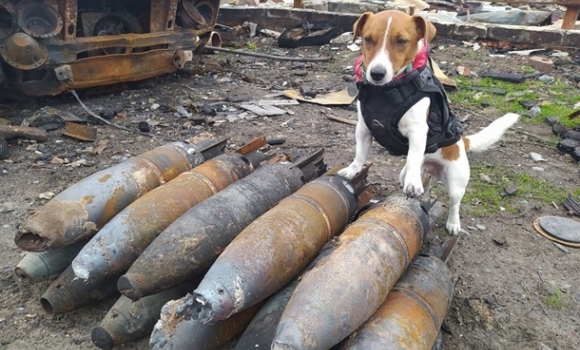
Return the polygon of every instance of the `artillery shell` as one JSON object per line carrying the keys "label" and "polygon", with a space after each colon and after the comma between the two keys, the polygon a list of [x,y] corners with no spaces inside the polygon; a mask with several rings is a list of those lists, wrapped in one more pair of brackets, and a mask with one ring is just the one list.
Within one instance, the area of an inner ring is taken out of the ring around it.
{"label": "artillery shell", "polygon": [[221,321],[211,324],[204,324],[196,320],[182,320],[174,310],[182,306],[183,299],[174,301],[168,302],[162,309],[161,314],[161,318],[155,326],[150,338],[150,344],[153,350],[188,350],[192,349],[199,350],[214,350],[225,344],[239,334],[243,332],[260,308],[261,304],[258,304],[239,313],[234,315],[226,320]]}
{"label": "artillery shell", "polygon": [[436,342],[440,327],[445,318],[453,296],[453,285],[452,274],[443,261],[437,258],[429,256],[418,256],[410,265],[403,277],[397,282],[389,294],[386,300],[372,316],[356,331],[352,334],[341,348],[343,350],[352,350],[356,349],[365,350],[380,350],[384,349],[401,350],[411,349],[418,350],[431,350]]}
{"label": "artillery shell", "polygon": [[196,286],[199,280],[185,283],[176,287],[163,292],[148,296],[135,302],[122,295],[105,316],[100,325],[94,328],[91,333],[91,339],[94,345],[102,349],[111,349],[122,344],[132,341],[135,341],[151,333],[155,324],[158,320],[162,307],[171,300],[180,298],[187,294],[187,292]]}
{"label": "artillery shell", "polygon": [[[203,322],[212,322],[225,319],[237,312],[267,298],[292,280],[313,260],[328,241],[343,230],[354,214],[356,209],[366,204],[371,196],[365,185],[354,184],[336,175],[326,175],[312,181],[293,194],[283,200],[277,205],[252,223],[238,235],[217,259],[193,294],[195,302],[193,309],[200,310],[198,314],[193,313],[192,318],[200,317]],[[364,182],[364,178],[359,177],[358,181]],[[251,260],[247,257],[251,251]],[[354,188],[359,188],[358,194]]]}
{"label": "artillery shell", "polygon": [[89,239],[112,218],[129,204],[144,194],[208,159],[222,153],[225,141],[204,140],[195,145],[184,142],[175,142],[161,146],[94,174],[78,182],[56,196],[32,215],[20,228],[15,237],[15,244],[23,250],[38,252],[70,244],[75,242]]}
{"label": "artillery shell", "polygon": [[227,245],[249,224],[280,201],[300,188],[307,180],[301,170],[293,164],[285,162],[269,165],[258,170],[193,207],[174,222],[155,239],[118,281],[118,289],[125,295],[133,300],[164,290],[191,278],[202,269],[210,266]]}
{"label": "artillery shell", "polygon": [[39,253],[33,252],[28,252],[15,268],[14,273],[16,280],[22,284],[27,285],[54,278],[60,275],[71,263],[75,257],[85,244],[87,242],[79,242],[74,244]]}
{"label": "artillery shell", "polygon": [[132,203],[102,228],[89,242],[72,262],[73,270],[78,277],[89,280],[101,279],[113,274],[125,272],[154,239],[173,222],[189,209],[247,175],[253,171],[253,167],[242,154],[223,154],[179,175],[173,180],[151,191]]}
{"label": "artillery shell", "polygon": [[278,323],[287,304],[298,283],[298,279],[295,279],[286,286],[266,300],[264,304],[252,320],[238,341],[234,350],[261,349],[269,349],[274,338]]}
{"label": "artillery shell", "polygon": [[292,296],[280,320],[271,350],[286,349],[327,349],[337,344],[364,323],[384,301],[389,291],[421,248],[422,240],[429,228],[429,217],[418,200],[390,196],[385,202],[366,211],[338,237],[337,241],[321,254],[313,268],[305,273]]}
{"label": "artillery shell", "polygon": [[45,312],[52,315],[62,314],[97,302],[114,295],[118,293],[115,287],[115,277],[95,282],[86,282],[76,277],[70,265],[49,287],[41,297],[40,303]]}

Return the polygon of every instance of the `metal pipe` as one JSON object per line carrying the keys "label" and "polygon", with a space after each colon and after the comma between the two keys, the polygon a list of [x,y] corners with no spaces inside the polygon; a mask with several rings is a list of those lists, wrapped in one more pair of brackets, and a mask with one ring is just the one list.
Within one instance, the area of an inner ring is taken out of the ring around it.
{"label": "metal pipe", "polygon": [[78,182],[59,194],[38,210],[21,226],[15,237],[16,245],[24,250],[37,252],[52,249],[88,239],[92,236],[120,211],[142,195],[209,159],[223,153],[226,139],[220,140],[204,140],[195,145],[188,142],[175,142],[161,146],[106,169],[100,171]]}
{"label": "metal pipe", "polygon": [[289,349],[309,350],[314,349],[329,349],[353,332],[369,318],[385,299],[390,290],[420,250],[424,236],[430,227],[428,214],[418,200],[401,197],[389,197],[386,201],[366,211],[320,254],[313,268],[305,273],[293,294],[280,320],[272,346],[272,350]]}

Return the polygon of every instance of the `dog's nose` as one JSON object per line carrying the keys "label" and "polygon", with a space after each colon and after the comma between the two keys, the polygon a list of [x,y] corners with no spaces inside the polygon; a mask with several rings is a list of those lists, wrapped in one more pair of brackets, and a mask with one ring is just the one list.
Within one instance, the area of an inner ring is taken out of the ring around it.
{"label": "dog's nose", "polygon": [[371,78],[376,81],[380,81],[381,80],[385,77],[386,73],[386,69],[384,67],[380,66],[376,67],[374,67],[370,72]]}

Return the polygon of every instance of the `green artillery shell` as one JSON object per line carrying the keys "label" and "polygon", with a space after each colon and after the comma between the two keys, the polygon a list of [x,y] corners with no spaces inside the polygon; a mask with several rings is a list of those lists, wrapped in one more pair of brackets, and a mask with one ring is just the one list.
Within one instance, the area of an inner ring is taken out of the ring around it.
{"label": "green artillery shell", "polygon": [[180,318],[173,308],[179,308],[183,300],[169,301],[163,308],[161,314],[161,318],[155,326],[150,338],[150,344],[153,350],[214,350],[225,344],[236,336],[243,332],[260,308],[261,304],[258,304],[239,313],[234,315],[226,320],[221,321],[211,324],[204,324],[200,321],[191,319],[186,321]]}
{"label": "green artillery shell", "polygon": [[27,285],[46,280],[51,279],[58,276],[70,265],[74,258],[82,248],[86,242],[79,242],[74,244],[39,253],[33,252],[28,252],[15,268],[14,273],[17,281],[24,285]]}
{"label": "green artillery shell", "polygon": [[102,349],[111,349],[122,344],[132,341],[135,341],[151,333],[155,324],[158,320],[162,307],[171,300],[180,298],[197,285],[200,280],[188,282],[163,292],[148,296],[135,302],[122,295],[105,316],[100,325],[92,329],[91,338],[94,345]]}
{"label": "green artillery shell", "polygon": [[185,142],[175,142],[161,146],[106,169],[100,171],[78,182],[59,194],[38,210],[22,224],[15,238],[15,244],[23,250],[39,252],[89,239],[114,216],[135,200],[144,194],[208,159],[222,153],[225,140],[218,141],[206,140],[196,145]]}
{"label": "green artillery shell", "polygon": [[125,295],[133,300],[167,289],[195,276],[199,270],[210,266],[227,245],[248,225],[280,201],[300,188],[307,179],[299,167],[286,162],[269,165],[258,170],[193,207],[174,222],[153,241],[118,281],[118,289]]}
{"label": "green artillery shell", "polygon": [[234,350],[261,349],[269,349],[274,338],[278,323],[287,304],[298,283],[298,279],[295,279],[286,286],[266,300],[264,304],[248,326],[240,338]]}
{"label": "green artillery shell", "polygon": [[125,272],[154,239],[173,222],[189,209],[247,175],[253,171],[253,167],[241,153],[224,154],[207,161],[191,170],[183,173],[173,180],[151,191],[132,203],[102,228],[87,244],[73,261],[72,266],[75,273],[78,277],[88,280],[102,279],[113,274]]}
{"label": "green artillery shell", "polygon": [[445,318],[453,296],[453,282],[451,273],[443,261],[437,258],[428,256],[418,256],[410,265],[403,277],[397,282],[382,305],[360,328],[351,335],[341,349],[346,350],[380,350],[384,349],[397,350],[430,350],[435,343],[442,323]]}
{"label": "green artillery shell", "polygon": [[366,191],[365,177],[358,177],[357,182],[352,183],[337,175],[326,175],[310,182],[253,222],[228,246],[211,267],[198,287],[193,293],[193,297],[199,305],[200,314],[191,317],[199,318],[204,322],[211,322],[224,319],[267,298],[295,278],[318,254],[325,244],[337,234],[341,232],[354,215],[357,208],[366,204],[370,199],[369,191]]}
{"label": "green artillery shell", "polygon": [[327,349],[337,344],[364,323],[382,303],[390,290],[420,250],[423,237],[429,229],[429,218],[419,201],[400,197],[389,197],[385,202],[371,208],[363,214],[340,235],[334,245],[322,253],[314,267],[303,275],[280,320],[271,350],[286,349]]}
{"label": "green artillery shell", "polygon": [[40,303],[45,312],[52,315],[62,314],[97,302],[114,295],[118,293],[115,287],[115,277],[95,282],[86,282],[76,277],[70,265],[49,287],[41,297]]}

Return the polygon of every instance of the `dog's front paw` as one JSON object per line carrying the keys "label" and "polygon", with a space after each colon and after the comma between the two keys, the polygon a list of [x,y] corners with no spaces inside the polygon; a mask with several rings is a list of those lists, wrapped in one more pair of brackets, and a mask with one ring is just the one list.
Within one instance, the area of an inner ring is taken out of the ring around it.
{"label": "dog's front paw", "polygon": [[351,179],[355,177],[362,169],[362,166],[360,166],[356,164],[350,164],[349,166],[338,171],[338,175],[346,178],[350,180]]}
{"label": "dog's front paw", "polygon": [[416,179],[414,179],[410,180],[406,179],[404,187],[404,192],[407,197],[413,198],[417,198],[423,195],[424,193],[424,188],[422,184],[420,176]]}
{"label": "dog's front paw", "polygon": [[462,230],[461,231],[461,226],[459,222],[455,222],[451,220],[448,220],[446,224],[446,229],[448,233],[455,236],[459,234]]}

